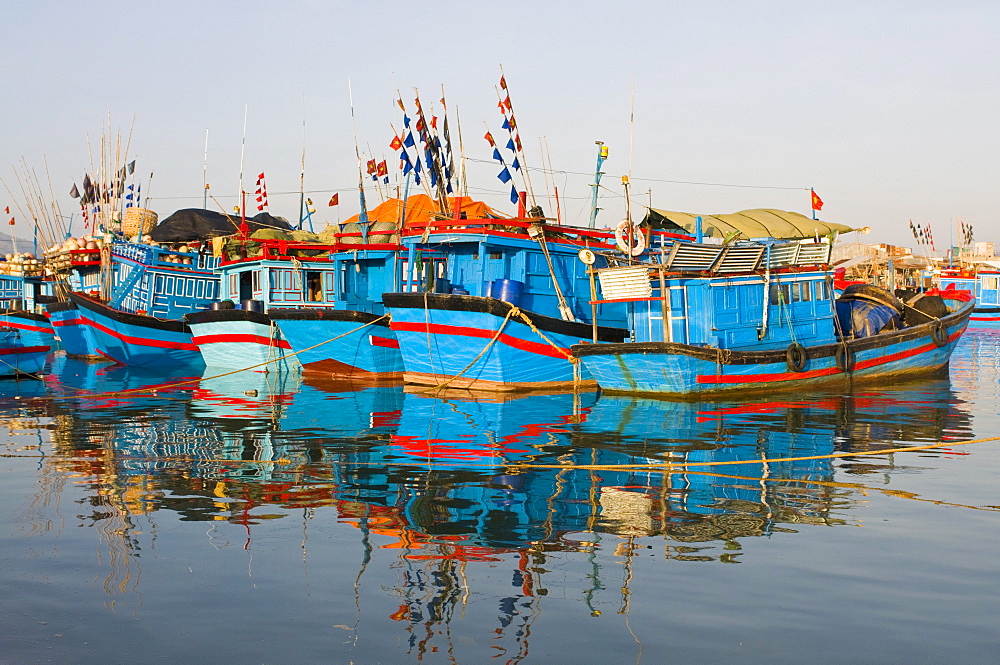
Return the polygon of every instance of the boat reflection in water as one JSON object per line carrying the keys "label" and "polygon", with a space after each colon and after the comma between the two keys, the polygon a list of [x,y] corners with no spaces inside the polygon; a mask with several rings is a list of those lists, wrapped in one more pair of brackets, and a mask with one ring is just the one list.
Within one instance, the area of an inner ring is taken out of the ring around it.
{"label": "boat reflection in water", "polygon": [[[470,592],[493,594],[501,612],[481,620],[494,624],[494,646],[515,660],[527,654],[529,626],[550,588],[563,587],[561,596],[580,597],[593,614],[612,604],[627,612],[631,560],[638,548],[660,547],[667,560],[740,562],[743,538],[791,533],[809,524],[857,524],[858,485],[835,481],[835,471],[863,476],[905,461],[900,456],[808,459],[835,453],[884,449],[970,436],[969,419],[946,379],[902,389],[851,394],[811,394],[795,402],[675,402],[579,394],[483,397],[461,392],[414,391],[397,386],[359,389],[296,375],[248,373],[175,378],[184,384],[170,386],[132,368],[112,368],[62,359],[45,384],[0,383],[0,408],[8,419],[51,418],[55,443],[46,477],[84,477],[94,512],[79,519],[103,525],[118,568],[107,574],[119,590],[131,587],[139,553],[134,517],[169,508],[185,520],[227,523],[246,532],[245,548],[251,548],[251,535],[277,528],[268,522],[303,515],[303,528],[356,527],[358,540],[311,543],[310,548],[340,547],[334,558],[379,581],[364,589],[393,610],[381,614],[406,627],[409,653],[416,654],[452,638],[437,629],[466,607]],[[159,383],[156,395],[103,395]],[[547,577],[552,556],[577,562]]]}

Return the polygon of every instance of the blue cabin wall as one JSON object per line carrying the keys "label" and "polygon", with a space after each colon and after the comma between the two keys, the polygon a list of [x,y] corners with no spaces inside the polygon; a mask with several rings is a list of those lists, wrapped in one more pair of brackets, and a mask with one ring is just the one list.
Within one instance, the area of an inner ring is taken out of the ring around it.
{"label": "blue cabin wall", "polygon": [[758,335],[763,327],[764,279],[758,276],[738,278],[667,278],[669,333],[665,340],[663,333],[662,307],[658,285],[654,288],[653,299],[630,303],[630,327],[637,342],[666,341],[725,349],[756,348],[760,349],[783,348],[794,341],[806,346],[836,342],[832,295],[825,273],[799,273],[780,277],[772,276],[768,290],[768,318],[766,334],[761,340]]}
{"label": "blue cabin wall", "polygon": [[[176,319],[189,312],[207,308],[209,303],[218,299],[220,289],[218,276],[211,272],[219,263],[219,259],[210,255],[197,253],[183,253],[147,245],[132,243],[116,243],[113,248],[112,306],[126,312],[141,312],[161,318]],[[165,260],[169,256],[173,259],[190,259],[192,264],[184,264]]]}
{"label": "blue cabin wall", "polygon": [[329,261],[301,261],[295,264],[285,260],[277,261],[262,260],[237,263],[220,268],[217,272],[221,273],[221,299],[229,299],[235,302],[250,299],[263,301],[266,308],[292,309],[318,307],[363,311],[379,315],[384,313],[381,295],[398,287],[400,267],[395,251],[360,251],[334,254]]}
{"label": "blue cabin wall", "polygon": [[[587,323],[592,322],[590,277],[587,272],[588,266],[580,261],[577,255],[578,248],[549,243],[548,247],[553,266],[551,270],[538,244],[533,240],[512,239],[499,242],[494,238],[472,242],[459,242],[431,245],[429,251],[417,253],[421,260],[444,263],[443,275],[449,280],[449,290],[461,289],[474,296],[485,296],[488,283],[501,279],[520,281],[523,285],[519,307],[527,311],[561,319],[553,278],[554,274],[568,306],[577,320]],[[603,303],[598,305],[598,323],[604,326],[626,327],[628,323],[625,305],[618,303]],[[420,288],[426,285],[425,279]]]}

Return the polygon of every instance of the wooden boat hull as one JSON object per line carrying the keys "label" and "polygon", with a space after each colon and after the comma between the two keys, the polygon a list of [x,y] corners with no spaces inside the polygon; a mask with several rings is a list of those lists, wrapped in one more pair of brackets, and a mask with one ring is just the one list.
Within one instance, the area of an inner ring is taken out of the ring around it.
{"label": "wooden boat hull", "polygon": [[190,329],[183,321],[159,319],[148,315],[126,313],[112,308],[97,299],[71,291],[69,298],[79,309],[84,322],[91,327],[99,354],[119,363],[132,366],[191,365],[203,366],[203,360],[197,346],[193,343]]}
{"label": "wooden boat hull", "polygon": [[968,324],[973,305],[969,303],[940,321],[940,332],[934,333],[934,322],[846,342],[805,348],[806,361],[800,372],[792,369],[785,350],[757,351],[724,350],[665,342],[654,342],[573,346],[573,353],[594,376],[602,390],[611,393],[630,393],[678,396],[761,393],[859,382],[886,383],[933,373],[947,366],[951,354]]}
{"label": "wooden boat hull", "polygon": [[80,358],[104,358],[98,353],[92,329],[84,320],[78,308],[71,302],[65,301],[47,305],[46,309],[53,328],[57,332],[61,346],[68,356]]}
{"label": "wooden boat hull", "polygon": [[[488,297],[449,294],[393,293],[382,297],[392,316],[391,328],[398,336],[404,367],[404,381],[411,383],[495,391],[560,390],[595,386],[588,371],[578,372],[569,350],[572,345],[591,338],[593,328],[586,324],[565,321],[524,311],[534,329],[517,314],[509,303]],[[621,341],[628,335],[626,330],[614,328],[598,328],[601,341]]]}
{"label": "wooden boat hull", "polygon": [[280,371],[297,371],[302,368],[296,356],[285,358],[291,351],[291,346],[267,314],[250,310],[238,310],[230,309],[201,311],[185,315],[184,319],[192,331],[192,340],[201,352],[205,365],[212,367],[235,369],[252,368],[257,372]]}
{"label": "wooden boat hull", "polygon": [[352,381],[361,384],[378,384],[403,380],[403,362],[396,334],[389,327],[389,319],[361,311],[312,308],[314,309],[273,309],[270,315],[284,338],[288,340],[304,371]]}

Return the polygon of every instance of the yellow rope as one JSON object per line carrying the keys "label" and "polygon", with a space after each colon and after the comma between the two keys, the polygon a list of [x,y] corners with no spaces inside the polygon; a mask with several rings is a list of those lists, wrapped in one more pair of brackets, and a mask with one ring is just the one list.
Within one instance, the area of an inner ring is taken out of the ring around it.
{"label": "yellow rope", "polygon": [[942,442],[919,446],[913,446],[858,452],[844,452],[821,455],[775,458],[701,462],[673,462],[638,464],[603,465],[561,464],[553,465],[522,463],[518,462],[508,465],[512,470],[525,469],[567,469],[598,470],[652,470],[685,469],[694,467],[743,465],[748,464],[768,464],[784,462],[859,457],[908,452],[994,441],[1000,440],[1000,436],[957,442]]}
{"label": "yellow rope", "polygon": [[524,322],[533,331],[551,346],[565,356],[568,361],[572,363],[578,363],[579,359],[574,357],[564,349],[557,345],[536,327],[529,317],[516,307],[512,307],[512,312],[517,309],[516,313]]}
{"label": "yellow rope", "polygon": [[211,380],[228,376],[251,370],[292,357],[354,333],[389,317],[389,315],[384,315],[376,319],[344,333],[296,352],[280,356],[255,365],[213,376],[194,379],[114,392],[82,394],[70,396],[56,396],[33,398],[37,400],[49,399],[54,400],[85,399],[83,398],[93,399],[131,394],[140,394],[154,392],[159,390]]}
{"label": "yellow rope", "polygon": [[[484,356],[487,352],[499,338],[510,319],[515,313],[520,313],[519,309],[512,305],[498,329],[488,343],[479,354],[468,363],[462,370],[445,381],[439,384],[432,386],[426,390],[419,392],[424,393],[442,389],[456,379],[460,377],[474,365],[478,360]],[[429,326],[429,322],[427,334],[430,338]]]}

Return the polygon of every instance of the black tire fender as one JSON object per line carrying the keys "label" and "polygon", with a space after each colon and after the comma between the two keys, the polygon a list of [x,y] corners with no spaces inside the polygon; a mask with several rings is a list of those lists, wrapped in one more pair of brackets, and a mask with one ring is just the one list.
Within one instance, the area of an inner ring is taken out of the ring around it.
{"label": "black tire fender", "polygon": [[935,345],[939,347],[943,347],[949,343],[948,335],[944,325],[940,320],[931,322],[930,327],[930,332],[931,338]]}
{"label": "black tire fender", "polygon": [[808,355],[804,345],[794,342],[787,347],[785,357],[788,369],[793,372],[802,372],[806,365],[808,359]]}
{"label": "black tire fender", "polygon": [[835,363],[837,368],[844,372],[849,372],[854,369],[855,361],[855,355],[853,350],[845,344],[842,344],[837,347],[835,354]]}

